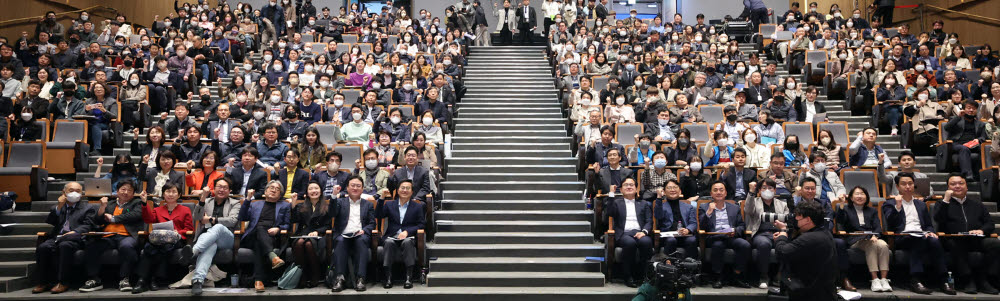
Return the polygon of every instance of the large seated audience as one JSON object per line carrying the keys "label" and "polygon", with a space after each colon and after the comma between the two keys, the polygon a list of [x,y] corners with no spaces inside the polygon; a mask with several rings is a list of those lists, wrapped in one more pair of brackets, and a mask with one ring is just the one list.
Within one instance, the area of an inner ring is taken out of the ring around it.
{"label": "large seated audience", "polygon": [[[112,180],[110,195],[93,196],[78,182],[68,182],[46,220],[53,228],[40,236],[37,252],[38,285],[31,292],[66,292],[74,271],[84,271],[83,293],[104,289],[102,268],[118,264],[117,289],[135,294],[167,287],[189,287],[196,296],[211,282],[220,283],[219,268],[235,274],[246,264],[241,283],[261,293],[296,265],[300,280],[280,288],[314,287],[324,282],[336,292],[350,288],[363,292],[370,279],[380,279],[387,289],[399,278],[408,289],[419,279],[424,235],[445,169],[444,152],[465,87],[462,80],[469,45],[481,45],[486,10],[479,1],[460,0],[439,17],[424,9],[412,16],[388,0],[382,11],[369,11],[355,3],[345,8],[316,8],[311,1],[270,0],[264,7],[175,3],[176,13],[136,22],[123,15],[96,23],[86,11],[65,28],[51,11],[35,30],[12,41],[0,36],[0,112],[6,141],[39,142],[55,121],[86,122],[90,156],[115,156],[110,172],[101,174],[102,157],[94,177]],[[786,215],[803,202],[819,204],[827,221],[816,226],[835,233],[839,288],[853,291],[851,272],[866,272],[875,293],[902,286],[919,293],[997,293],[1000,249],[988,207],[970,194],[989,173],[980,174],[979,158],[1000,158],[1000,66],[991,45],[968,45],[937,20],[931,31],[913,34],[907,25],[897,26],[832,7],[824,14],[813,1],[804,12],[797,1],[773,24],[761,23],[759,9],[745,10],[760,34],[751,52],[703,15],[639,17],[635,10],[616,18],[607,0],[543,0],[541,24],[497,24],[503,44],[539,25],[574,142],[588,205],[595,212],[600,240],[614,240],[623,250],[611,276],[633,287],[642,276],[641,264],[657,252],[704,260],[712,288],[777,286],[783,260],[773,255],[778,228],[769,214]],[[839,92],[854,115],[872,115],[871,124],[852,139],[846,123],[831,122],[820,96]],[[891,157],[877,136],[899,136],[905,152]],[[929,188],[929,172],[950,172],[944,193]],[[504,0],[495,15],[521,18],[516,1]],[[937,155],[937,170],[917,170],[917,157]],[[368,267],[377,246],[384,248],[382,262]],[[124,147],[125,133],[133,136],[128,155],[112,151]],[[169,267],[194,266],[184,279]],[[801,75],[821,68],[820,81]],[[85,269],[78,270],[77,253],[83,253]],[[819,52],[826,61],[810,59]]]}
{"label": "large seated audience", "polygon": [[[909,26],[882,23],[884,14],[867,19],[860,10],[844,11],[835,4],[821,12],[817,3],[794,2],[788,12],[773,12],[779,23],[762,22],[751,40],[710,23],[703,15],[637,16],[636,10],[608,19],[593,17],[608,1],[544,1],[556,17],[546,22],[549,57],[577,146],[580,176],[587,181],[586,198],[599,223],[595,235],[622,250],[606,253],[615,257],[611,277],[634,287],[642,277],[639,266],[657,252],[701,259],[712,287],[776,287],[784,260],[773,256],[777,228],[767,214],[788,214],[803,202],[819,202],[827,221],[818,225],[834,234],[837,248],[837,287],[855,291],[853,283],[864,270],[874,292],[891,292],[896,285],[924,295],[933,291],[997,294],[997,242],[993,220],[981,201],[991,194],[984,183],[995,181],[996,173],[980,173],[980,160],[997,158],[1000,87],[997,55],[989,45],[963,44],[958,34],[948,32],[944,21],[935,21],[929,32],[911,32]],[[861,132],[849,132],[848,122],[831,122],[832,102],[858,116],[872,116]],[[930,188],[929,173],[947,174],[947,191]],[[762,8],[748,0],[743,16],[756,23]],[[936,166],[917,170],[917,157],[936,157]],[[879,136],[899,136],[900,146],[884,142]],[[890,268],[908,269],[911,273],[890,273]],[[965,197],[979,187],[980,197]],[[753,50],[741,46],[752,40]]]}

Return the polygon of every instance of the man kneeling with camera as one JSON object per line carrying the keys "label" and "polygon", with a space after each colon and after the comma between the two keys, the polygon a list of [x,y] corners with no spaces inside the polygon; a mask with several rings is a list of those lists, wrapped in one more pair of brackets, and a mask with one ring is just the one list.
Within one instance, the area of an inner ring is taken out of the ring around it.
{"label": "man kneeling with camera", "polygon": [[782,278],[783,286],[788,288],[789,300],[837,300],[835,283],[837,271],[835,244],[831,232],[821,227],[819,223],[825,223],[825,214],[823,208],[816,202],[801,202],[794,211],[798,234],[793,238],[789,238],[787,232],[787,225],[780,221],[775,221],[775,226],[779,231],[774,234],[776,257],[781,259],[784,272]]}

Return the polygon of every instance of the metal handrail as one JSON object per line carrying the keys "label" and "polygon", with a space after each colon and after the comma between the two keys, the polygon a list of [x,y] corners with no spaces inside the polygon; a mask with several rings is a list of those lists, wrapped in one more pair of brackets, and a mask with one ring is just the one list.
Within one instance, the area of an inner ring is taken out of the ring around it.
{"label": "metal handrail", "polygon": [[936,10],[959,14],[966,16],[978,18],[994,22],[1000,23],[1000,19],[983,16],[962,12],[957,11],[934,5],[927,4],[926,7],[936,9]]}
{"label": "metal handrail", "polygon": [[[118,11],[114,8],[103,5],[97,5],[86,8],[56,13],[57,17],[64,15],[77,13],[94,10],[100,8],[116,11]],[[3,26],[9,24],[23,22],[27,21],[36,20],[45,16],[46,15],[37,16],[18,18],[0,21],[0,26]]]}

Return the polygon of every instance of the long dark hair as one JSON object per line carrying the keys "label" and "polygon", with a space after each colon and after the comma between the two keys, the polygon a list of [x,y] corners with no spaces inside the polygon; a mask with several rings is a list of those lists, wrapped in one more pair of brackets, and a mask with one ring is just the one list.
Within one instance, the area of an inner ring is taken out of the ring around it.
{"label": "long dark hair", "polygon": [[[131,158],[125,154],[120,154],[115,157],[111,172],[112,183],[123,177],[127,178],[131,178],[136,177],[137,172],[135,165],[131,162]],[[127,161],[127,163],[119,163],[119,161]]]}
{"label": "long dark hair", "polygon": [[[305,205],[301,206],[300,211],[303,213],[315,212],[321,215],[325,215],[328,209],[329,199],[324,194],[322,185],[316,180],[311,180],[307,185],[307,192],[303,197]],[[312,201],[308,194],[308,186],[312,185],[314,184],[320,187],[320,193],[319,200],[317,204],[318,208],[313,207]]]}

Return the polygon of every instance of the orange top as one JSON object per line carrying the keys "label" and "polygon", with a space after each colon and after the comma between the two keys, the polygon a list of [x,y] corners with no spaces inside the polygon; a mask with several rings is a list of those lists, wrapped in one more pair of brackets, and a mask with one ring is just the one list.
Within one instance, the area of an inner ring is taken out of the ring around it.
{"label": "orange top", "polygon": [[[119,223],[112,223],[105,226],[104,232],[114,232],[117,234],[109,234],[104,237],[109,237],[113,235],[121,235],[128,236],[129,234],[126,229],[124,225]],[[123,213],[122,207],[116,207],[116,208],[112,215],[117,216]]]}

